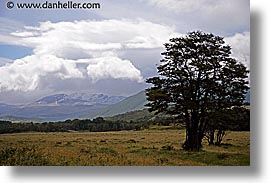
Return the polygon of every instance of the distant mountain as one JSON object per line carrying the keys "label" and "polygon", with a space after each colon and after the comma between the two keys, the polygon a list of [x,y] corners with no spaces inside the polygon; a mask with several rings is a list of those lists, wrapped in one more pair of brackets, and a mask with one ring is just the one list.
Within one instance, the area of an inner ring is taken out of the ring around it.
{"label": "distant mountain", "polygon": [[48,106],[67,105],[85,105],[104,104],[109,105],[117,103],[121,101],[127,97],[121,96],[110,96],[102,94],[97,94],[77,93],[73,93],[71,94],[59,94],[47,96],[31,104],[33,106],[40,106],[44,105]]}
{"label": "distant mountain", "polygon": [[100,116],[104,117],[117,115],[120,114],[128,112],[137,110],[141,110],[145,108],[144,104],[145,105],[147,101],[146,98],[145,91],[142,91],[121,101],[117,103],[104,108],[95,113],[89,113],[87,116],[87,117],[92,118]]}
{"label": "distant mountain", "polygon": [[3,104],[5,103],[0,103],[0,116],[8,113],[13,110],[17,108],[17,106],[13,105]]}
{"label": "distant mountain", "polygon": [[[20,121],[20,119],[25,119],[21,121],[28,121],[34,119],[38,121],[58,121],[77,118],[81,119],[86,118],[105,117],[109,117],[117,115],[114,119],[119,119],[130,120],[130,117],[140,119],[144,116],[151,116],[148,111],[144,111],[145,105],[147,102],[146,98],[145,91],[142,91],[128,98],[120,96],[109,96],[101,94],[88,94],[82,93],[64,94],[60,94],[47,96],[30,104],[23,106],[19,106],[3,104],[0,104],[0,119],[16,119],[16,121]],[[247,95],[247,100],[245,101],[250,101],[250,90]],[[128,113],[129,114],[123,115],[118,114]],[[130,113],[133,111],[139,111],[138,112]],[[140,111],[137,110],[144,110]]]}
{"label": "distant mountain", "polygon": [[[144,117],[149,117],[153,114],[149,114],[147,110],[142,110],[146,108],[144,105],[147,103],[145,91],[142,91],[121,101],[113,105],[108,106],[99,110],[94,113],[90,113],[85,117],[89,118],[100,117],[98,116],[105,117],[113,117],[112,120],[115,119],[122,119],[128,121],[130,120],[129,117],[133,117],[135,119],[143,118],[140,116],[144,115]],[[246,96],[246,101],[250,103],[250,92],[249,90]]]}
{"label": "distant mountain", "polygon": [[57,121],[69,119],[73,118],[79,118],[84,114],[88,112],[95,112],[102,108],[103,108],[109,105],[99,104],[96,104],[92,105],[66,105],[46,106],[27,106],[16,109],[18,110],[13,111],[10,115],[11,116],[23,118],[37,118],[41,119],[45,121]]}
{"label": "distant mountain", "polygon": [[22,117],[6,116],[0,116],[0,120],[8,121],[17,122],[43,122],[43,120],[38,118],[28,118]]}
{"label": "distant mountain", "polygon": [[18,106],[14,105],[0,104],[0,119],[6,119],[7,117],[11,119],[15,119],[19,120],[26,121],[25,119],[39,119],[37,121],[55,121],[64,120],[72,118],[79,118],[84,115],[88,113],[95,113],[99,111],[99,110],[108,106],[119,102],[126,98],[122,96],[109,96],[102,94],[100,94],[72,93],[74,94],[59,94],[47,96],[40,99],[30,104]]}

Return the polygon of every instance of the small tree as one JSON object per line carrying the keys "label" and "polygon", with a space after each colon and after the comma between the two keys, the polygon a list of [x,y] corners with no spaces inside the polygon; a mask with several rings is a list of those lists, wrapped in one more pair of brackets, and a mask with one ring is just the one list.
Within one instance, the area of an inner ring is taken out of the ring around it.
{"label": "small tree", "polygon": [[185,37],[173,38],[170,42],[165,44],[166,51],[161,54],[165,57],[160,62],[162,63],[157,67],[159,76],[147,79],[147,82],[152,84],[152,87],[146,90],[147,98],[149,102],[147,105],[150,111],[162,112],[177,115],[186,121],[186,140],[184,144],[184,149],[193,151],[200,150],[203,137],[204,137],[207,125],[207,112],[240,105],[242,104],[245,98],[245,94],[248,89],[248,85],[247,77],[248,71],[244,65],[240,63],[235,59],[230,57],[231,51],[231,47],[225,44],[223,38],[212,34],[208,34],[198,31],[188,33]]}
{"label": "small tree", "polygon": [[[250,129],[249,120],[250,122],[250,111],[248,108],[241,106],[243,107],[235,107],[213,111],[214,112],[208,112],[207,117],[208,115],[207,126],[205,136],[208,141],[209,145],[221,145],[223,138],[226,134],[225,132],[228,130],[235,131],[235,130],[240,131],[249,131]],[[216,136],[216,140],[215,142],[215,138]]]}
{"label": "small tree", "polygon": [[[232,110],[230,109],[220,109],[222,110],[217,110],[208,112],[207,115],[208,116],[207,121],[207,126],[205,134],[205,136],[208,141],[209,145],[221,145],[222,140],[225,135],[226,130],[230,130],[234,124],[234,120],[232,119],[233,115],[231,113]],[[216,134],[216,138],[215,137]]]}

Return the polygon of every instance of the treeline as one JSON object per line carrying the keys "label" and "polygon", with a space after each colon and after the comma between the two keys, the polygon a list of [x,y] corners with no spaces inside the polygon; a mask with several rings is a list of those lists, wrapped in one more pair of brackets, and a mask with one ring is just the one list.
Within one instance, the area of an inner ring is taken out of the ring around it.
{"label": "treeline", "polygon": [[100,132],[111,131],[134,130],[140,130],[146,128],[150,127],[149,126],[146,122],[139,122],[129,121],[131,122],[123,121],[112,121],[106,120],[101,117],[99,117],[92,120],[88,119],[82,120],[76,119],[72,120],[68,120],[61,122],[53,122],[35,123],[29,122],[31,123],[13,123],[9,121],[0,121],[0,134],[8,133],[31,132],[31,131],[36,132],[58,132],[81,131]]}
{"label": "treeline", "polygon": [[[13,123],[9,121],[0,121],[0,134],[8,133],[31,132],[31,131],[38,132],[58,132],[81,131],[99,132],[110,131],[132,130],[136,130],[147,129],[150,125],[167,126],[176,126],[182,128],[185,126],[185,122],[181,116],[176,117],[171,115],[159,114],[154,116],[150,119],[146,117],[146,113],[143,111],[137,111],[135,112],[128,113],[129,116],[118,116],[110,118],[105,119],[101,117],[96,118],[92,120],[91,119],[79,120],[81,119],[68,120],[60,122],[28,123]],[[230,109],[224,109],[219,111],[213,112],[208,112],[206,118],[207,116],[206,136],[209,136],[210,142],[212,144],[215,132],[219,132],[223,135],[225,131],[250,131],[250,109],[243,107],[234,107]],[[139,117],[132,118],[130,116],[137,116]],[[126,119],[134,119],[136,120],[128,120]]]}

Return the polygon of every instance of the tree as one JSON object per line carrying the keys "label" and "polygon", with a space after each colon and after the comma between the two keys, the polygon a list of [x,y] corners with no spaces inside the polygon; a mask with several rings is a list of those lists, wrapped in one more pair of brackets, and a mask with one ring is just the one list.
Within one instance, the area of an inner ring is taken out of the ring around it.
{"label": "tree", "polygon": [[152,87],[147,89],[146,93],[148,101],[149,111],[154,111],[157,113],[166,113],[176,115],[184,120],[186,124],[186,139],[184,145],[185,150],[195,151],[200,150],[202,142],[207,126],[207,112],[235,106],[241,106],[245,98],[245,94],[248,89],[247,75],[249,72],[243,64],[238,62],[235,58],[230,57],[231,51],[231,47],[225,44],[223,38],[215,35],[197,31],[188,33],[185,37],[174,38],[164,45],[166,49],[162,54],[164,57],[157,68],[159,76],[147,79],[147,83],[152,84]]}
{"label": "tree", "polygon": [[[207,113],[208,117],[207,122],[208,122],[205,136],[208,141],[209,145],[221,145],[223,138],[228,130],[235,131],[249,131],[250,129],[250,124],[249,126],[250,118],[250,109],[243,106],[239,107],[234,106],[230,108],[212,111]],[[214,141],[215,139],[215,134],[216,136],[216,141]]]}

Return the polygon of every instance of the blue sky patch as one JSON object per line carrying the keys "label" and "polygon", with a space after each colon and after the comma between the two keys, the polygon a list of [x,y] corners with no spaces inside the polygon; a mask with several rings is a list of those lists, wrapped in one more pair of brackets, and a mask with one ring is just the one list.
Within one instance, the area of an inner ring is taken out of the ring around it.
{"label": "blue sky patch", "polygon": [[21,46],[5,45],[0,44],[0,57],[5,58],[12,59],[12,60],[24,57],[28,55],[32,54],[32,49],[30,48],[25,47]]}

